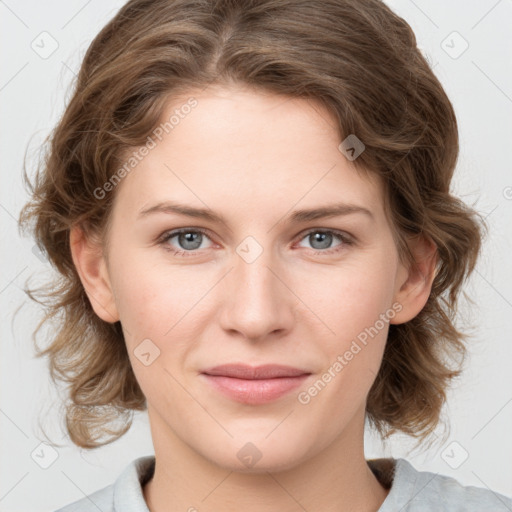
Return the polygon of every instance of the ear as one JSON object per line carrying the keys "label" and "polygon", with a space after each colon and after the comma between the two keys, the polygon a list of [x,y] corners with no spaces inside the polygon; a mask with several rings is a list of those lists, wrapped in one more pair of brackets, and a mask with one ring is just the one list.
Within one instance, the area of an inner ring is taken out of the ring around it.
{"label": "ear", "polygon": [[389,322],[393,324],[399,324],[404,323],[412,319],[418,315],[425,305],[430,295],[432,284],[436,274],[436,266],[438,259],[437,247],[432,240],[424,235],[419,235],[408,240],[408,245],[414,257],[414,263],[407,266],[400,264],[400,268],[397,274],[396,287],[394,301],[400,304],[402,308]]}
{"label": "ear", "polygon": [[108,272],[106,261],[103,254],[103,249],[101,244],[89,237],[87,237],[79,226],[75,226],[70,231],[70,247],[73,261],[90,302],[96,314],[103,320],[110,323],[118,322],[119,318],[116,306]]}

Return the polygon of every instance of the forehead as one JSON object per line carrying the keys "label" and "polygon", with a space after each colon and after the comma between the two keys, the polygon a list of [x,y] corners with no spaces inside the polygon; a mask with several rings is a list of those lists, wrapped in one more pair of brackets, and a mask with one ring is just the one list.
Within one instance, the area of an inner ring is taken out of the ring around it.
{"label": "forehead", "polygon": [[133,208],[139,209],[151,202],[178,198],[203,207],[212,201],[217,205],[249,205],[255,200],[262,210],[277,209],[300,202],[302,207],[343,201],[364,204],[378,210],[382,202],[382,187],[377,175],[361,173],[339,150],[340,137],[335,118],[321,103],[306,99],[286,97],[248,89],[229,89],[214,87],[204,91],[190,90],[188,94],[170,97],[162,112],[160,122],[151,135],[152,147],[123,181],[116,193],[122,195]]}

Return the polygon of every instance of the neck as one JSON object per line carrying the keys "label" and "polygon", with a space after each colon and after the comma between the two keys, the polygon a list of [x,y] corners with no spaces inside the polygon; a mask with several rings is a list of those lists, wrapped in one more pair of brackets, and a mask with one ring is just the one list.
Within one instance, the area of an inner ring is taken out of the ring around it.
{"label": "neck", "polygon": [[151,423],[156,460],[153,478],[142,489],[150,512],[218,512],[247,511],[285,512],[308,511],[337,512],[344,511],[377,512],[389,491],[382,486],[366,463],[363,446],[364,436],[361,430],[365,421],[347,427],[342,436],[315,455],[290,469],[253,472],[240,472],[220,467],[202,456],[180,440],[158,417],[153,416]]}

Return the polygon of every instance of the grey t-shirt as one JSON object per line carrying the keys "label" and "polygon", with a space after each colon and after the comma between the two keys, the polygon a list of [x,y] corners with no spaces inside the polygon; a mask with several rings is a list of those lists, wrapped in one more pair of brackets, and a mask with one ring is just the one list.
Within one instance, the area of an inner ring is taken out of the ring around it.
{"label": "grey t-shirt", "polygon": [[[378,512],[512,512],[512,498],[488,489],[472,486],[464,486],[452,477],[425,471],[417,471],[406,459],[383,458],[367,460],[367,462],[379,481],[390,491]],[[155,456],[145,456],[134,460],[125,468],[114,483],[95,492],[56,511],[56,512],[149,512],[142,491],[144,484],[153,476]]]}

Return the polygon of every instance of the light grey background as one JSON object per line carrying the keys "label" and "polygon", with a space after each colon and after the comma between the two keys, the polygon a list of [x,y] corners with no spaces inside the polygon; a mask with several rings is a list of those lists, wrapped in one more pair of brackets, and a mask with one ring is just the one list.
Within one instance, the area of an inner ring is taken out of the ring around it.
{"label": "light grey background", "polygon": [[[1,318],[0,511],[51,511],[113,482],[124,467],[136,457],[153,453],[146,415],[138,413],[131,431],[115,443],[92,452],[76,448],[59,428],[59,396],[50,383],[45,361],[33,357],[31,336],[41,312],[22,292],[26,279],[43,280],[50,267],[32,252],[34,241],[18,236],[16,218],[27,197],[21,183],[22,159],[28,145],[28,164],[33,169],[36,148],[55,125],[69,96],[68,86],[92,38],[125,2],[108,0],[55,0],[43,2],[0,1],[1,72],[0,76],[1,158],[0,216],[3,253],[0,282]],[[405,436],[397,436],[384,448],[371,433],[367,434],[366,456],[405,456],[418,468],[453,476],[465,484],[485,487],[512,496],[512,330],[510,320],[512,313],[512,180],[510,151],[512,144],[512,0],[482,0],[462,1],[392,0],[387,3],[413,26],[420,47],[429,58],[454,105],[460,126],[461,151],[453,191],[485,215],[491,229],[480,264],[466,288],[477,304],[473,309],[464,309],[459,325],[473,327],[468,368],[449,394],[449,402],[445,414],[452,427],[446,440],[439,430],[439,442],[426,451],[409,452],[412,444]],[[39,444],[49,441],[43,436],[39,421],[55,441],[66,446],[56,449]],[[54,44],[59,45],[51,55],[46,55]]]}

